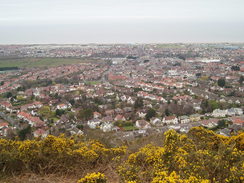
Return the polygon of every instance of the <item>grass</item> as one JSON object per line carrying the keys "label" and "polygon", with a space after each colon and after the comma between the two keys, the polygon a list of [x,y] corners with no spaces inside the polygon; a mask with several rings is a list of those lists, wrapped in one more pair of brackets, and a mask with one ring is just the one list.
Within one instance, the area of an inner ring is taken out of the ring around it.
{"label": "grass", "polygon": [[95,85],[100,84],[100,81],[88,81],[86,82],[85,83],[85,84],[90,85]]}
{"label": "grass", "polygon": [[56,117],[54,117],[49,119],[52,120],[55,122],[56,122],[60,119]]}
{"label": "grass", "polygon": [[125,126],[122,128],[126,131],[129,131],[138,130],[136,127],[132,126]]}
{"label": "grass", "polygon": [[83,59],[73,58],[0,58],[0,68],[11,67],[25,68],[40,67],[53,67],[63,65],[73,64],[84,63],[93,62],[97,61],[98,62],[97,60],[88,59],[82,58]]}

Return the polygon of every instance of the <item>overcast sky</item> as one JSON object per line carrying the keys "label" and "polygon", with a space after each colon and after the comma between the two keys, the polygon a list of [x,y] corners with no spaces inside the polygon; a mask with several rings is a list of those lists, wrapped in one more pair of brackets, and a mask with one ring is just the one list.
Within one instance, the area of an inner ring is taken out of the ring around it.
{"label": "overcast sky", "polygon": [[0,0],[0,44],[31,43],[153,43],[176,42],[244,42],[244,0]]}

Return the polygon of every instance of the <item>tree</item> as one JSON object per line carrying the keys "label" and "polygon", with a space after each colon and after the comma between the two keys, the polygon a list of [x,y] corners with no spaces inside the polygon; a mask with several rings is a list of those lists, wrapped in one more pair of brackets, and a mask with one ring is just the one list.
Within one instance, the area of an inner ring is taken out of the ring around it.
{"label": "tree", "polygon": [[200,105],[203,113],[210,112],[208,100],[202,100],[201,105]]}
{"label": "tree", "polygon": [[52,116],[52,112],[49,106],[43,106],[43,107],[38,110],[40,111],[38,111],[40,115],[46,118],[48,118]]}
{"label": "tree", "polygon": [[228,127],[228,121],[224,120],[220,120],[219,122],[218,120],[218,128],[220,128],[220,129]]}
{"label": "tree", "polygon": [[28,134],[31,134],[31,127],[29,124],[27,127],[23,129],[18,132],[18,137],[19,135],[20,140],[25,140]]}
{"label": "tree", "polygon": [[244,76],[240,76],[239,82],[241,86],[242,85],[244,81]]}
{"label": "tree", "polygon": [[214,100],[203,100],[201,103],[202,112],[204,113],[211,112],[216,109],[222,108],[221,107],[220,103]]}
{"label": "tree", "polygon": [[201,75],[203,74],[199,73],[194,74],[197,76],[195,77],[199,77],[197,78],[201,77]]}
{"label": "tree", "polygon": [[141,98],[137,98],[135,102],[134,107],[135,109],[142,108],[144,104],[143,103],[143,99]]}
{"label": "tree", "polygon": [[218,81],[218,86],[223,87],[224,87],[226,83],[225,84],[225,79],[224,78],[220,78]]}
{"label": "tree", "polygon": [[156,116],[156,111],[154,109],[150,108],[151,109],[148,109],[146,116],[146,120],[150,120],[151,118]]}
{"label": "tree", "polygon": [[73,99],[72,99],[68,102],[73,106],[75,104],[75,100]]}
{"label": "tree", "polygon": [[140,88],[134,88],[134,91],[135,93],[141,91],[143,90]]}
{"label": "tree", "polygon": [[236,71],[240,71],[240,67],[238,66],[233,66],[232,65],[231,70]]}
{"label": "tree", "polygon": [[76,127],[81,130],[83,130],[84,126],[82,124],[78,124]]}
{"label": "tree", "polygon": [[168,107],[165,111],[165,116],[169,116],[170,114]]}
{"label": "tree", "polygon": [[87,109],[81,109],[78,114],[78,118],[83,120],[87,120],[91,118],[93,115],[93,111],[89,108]]}
{"label": "tree", "polygon": [[14,95],[10,92],[7,92],[6,95],[7,98],[9,98],[13,96]]}
{"label": "tree", "polygon": [[63,110],[57,109],[55,112],[56,116],[62,116],[60,115],[64,114],[65,111]]}

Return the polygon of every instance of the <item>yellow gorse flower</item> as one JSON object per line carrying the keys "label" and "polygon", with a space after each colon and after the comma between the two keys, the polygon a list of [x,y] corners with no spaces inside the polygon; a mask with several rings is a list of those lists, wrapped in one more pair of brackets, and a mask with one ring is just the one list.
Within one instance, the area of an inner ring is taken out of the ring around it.
{"label": "yellow gorse flower", "polygon": [[81,178],[80,181],[79,179],[77,183],[106,183],[107,181],[107,180],[104,174],[103,174],[99,172],[97,173],[92,173],[88,174],[83,178]]}

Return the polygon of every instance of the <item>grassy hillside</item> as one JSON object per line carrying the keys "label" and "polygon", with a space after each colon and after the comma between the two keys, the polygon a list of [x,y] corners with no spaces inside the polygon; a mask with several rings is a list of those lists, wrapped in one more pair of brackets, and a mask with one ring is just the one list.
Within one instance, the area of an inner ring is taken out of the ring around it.
{"label": "grassy hillside", "polygon": [[62,182],[95,183],[117,182],[128,183],[194,183],[222,183],[226,182],[237,183],[243,182],[244,168],[244,132],[231,137],[225,137],[199,127],[195,127],[190,130],[188,134],[180,134],[171,129],[157,137],[159,139],[137,149],[139,141],[131,142],[127,146],[113,147],[109,148],[97,141],[92,140],[88,140],[81,136],[75,136],[68,138],[61,136],[58,137],[50,136],[44,139],[40,139],[21,141],[0,139],[0,164],[1,180],[7,182],[14,182],[19,179],[22,182],[29,182],[30,177],[38,182],[40,179],[43,182]]}

